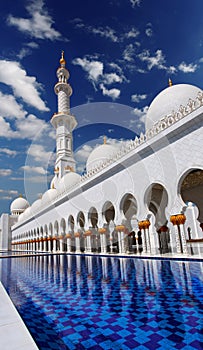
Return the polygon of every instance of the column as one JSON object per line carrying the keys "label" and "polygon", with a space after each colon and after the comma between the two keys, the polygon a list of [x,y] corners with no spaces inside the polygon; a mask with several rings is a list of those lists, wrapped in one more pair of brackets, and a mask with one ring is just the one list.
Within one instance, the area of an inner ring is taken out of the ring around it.
{"label": "column", "polygon": [[71,233],[67,233],[69,234],[66,234],[67,244],[67,252],[70,253],[71,251],[71,240],[72,236]]}
{"label": "column", "polygon": [[181,214],[173,215],[170,218],[170,220],[174,226],[175,231],[175,235],[177,252],[178,253],[188,254],[187,244],[184,229],[184,224],[186,220],[186,216],[184,214],[180,213]]}
{"label": "column", "polygon": [[115,229],[118,233],[118,241],[119,249],[119,253],[125,253],[126,248],[125,245],[124,238],[125,240],[125,235],[126,227],[123,225],[117,225],[115,228]]}
{"label": "column", "polygon": [[106,229],[102,227],[103,228],[99,228],[98,231],[100,235],[101,249],[101,253],[105,253],[107,252],[106,241]]}
{"label": "column", "polygon": [[138,224],[139,230],[141,231],[142,235],[142,241],[143,251],[144,253],[149,252],[150,254],[151,250],[151,246],[150,242],[149,231],[150,221],[148,220],[142,220],[144,221],[139,221]]}
{"label": "column", "polygon": [[89,253],[89,251],[90,253],[92,248],[91,245],[91,234],[92,234],[91,230],[86,230],[84,234],[86,238],[85,237],[86,241],[85,246],[85,251]]}
{"label": "column", "polygon": [[75,233],[74,233],[76,248],[76,253],[80,253],[80,234],[81,233],[77,232]]}

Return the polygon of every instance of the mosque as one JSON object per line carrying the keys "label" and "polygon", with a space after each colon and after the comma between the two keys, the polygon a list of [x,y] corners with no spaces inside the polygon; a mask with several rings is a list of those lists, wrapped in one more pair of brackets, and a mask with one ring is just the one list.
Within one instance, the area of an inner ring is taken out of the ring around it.
{"label": "mosque", "polygon": [[95,148],[89,156],[86,166],[87,173],[81,176],[76,171],[72,142],[72,132],[78,123],[70,110],[70,99],[72,89],[68,82],[69,76],[63,52],[57,74],[58,80],[54,88],[58,99],[58,111],[51,117],[51,123],[56,131],[56,157],[54,175],[49,190],[31,205],[23,198],[16,198],[11,205],[11,214],[2,214],[0,224],[0,250],[7,250],[36,252],[99,253],[103,254],[112,253],[125,254],[129,253],[154,255],[161,254],[171,254],[182,255],[201,254],[201,246],[203,242],[203,150],[203,91],[198,87],[187,84],[172,85],[171,80],[169,86],[158,94],[149,107],[145,124],[146,131],[119,150],[105,140],[103,144]]}

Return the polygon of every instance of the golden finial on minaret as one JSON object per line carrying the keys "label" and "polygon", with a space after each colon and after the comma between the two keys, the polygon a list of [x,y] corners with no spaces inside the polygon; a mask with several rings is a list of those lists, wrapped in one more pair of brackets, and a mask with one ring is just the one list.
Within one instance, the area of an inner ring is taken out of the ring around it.
{"label": "golden finial on minaret", "polygon": [[19,198],[23,198],[22,194],[19,194]]}
{"label": "golden finial on minaret", "polygon": [[62,49],[60,62],[61,66],[64,65],[65,67],[66,62],[64,56],[64,52]]}
{"label": "golden finial on minaret", "polygon": [[170,88],[173,84],[172,85],[172,81],[169,77],[168,84]]}
{"label": "golden finial on minaret", "polygon": [[105,145],[107,142],[107,137],[105,135],[103,139],[103,144]]}

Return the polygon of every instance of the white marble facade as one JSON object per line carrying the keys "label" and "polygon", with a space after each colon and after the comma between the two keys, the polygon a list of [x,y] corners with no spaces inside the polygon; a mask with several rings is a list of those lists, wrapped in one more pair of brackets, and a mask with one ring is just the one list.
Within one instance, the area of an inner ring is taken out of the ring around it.
{"label": "white marble facade", "polygon": [[[194,251],[201,254],[200,246],[202,237],[203,209],[202,195],[203,191],[203,163],[202,159],[203,135],[203,95],[202,90],[191,85],[181,84],[168,87],[154,99],[149,109],[146,122],[146,133],[132,141],[124,148],[118,152],[106,142],[93,151],[87,163],[87,174],[81,176],[74,171],[74,156],[71,143],[65,142],[72,139],[72,130],[76,124],[76,120],[72,118],[70,111],[60,111],[52,117],[52,123],[56,130],[58,150],[54,177],[52,181],[50,190],[18,216],[17,221],[11,228],[12,236],[12,249],[35,251],[96,252],[107,253],[116,252],[123,253],[143,251],[150,254],[166,253],[191,254],[190,244],[194,244]],[[60,108],[69,105],[69,98],[72,91],[66,86],[69,75],[65,67],[65,61],[60,60],[61,68],[58,73],[60,80],[57,84],[57,92],[63,90],[63,103],[60,103]],[[59,145],[60,137],[64,146]],[[142,242],[137,238],[140,234]],[[62,72],[66,78],[61,77]]]}

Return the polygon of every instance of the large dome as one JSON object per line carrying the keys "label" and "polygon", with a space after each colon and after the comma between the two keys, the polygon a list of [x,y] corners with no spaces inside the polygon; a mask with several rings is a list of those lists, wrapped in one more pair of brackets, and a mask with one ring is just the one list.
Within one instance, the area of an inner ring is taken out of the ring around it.
{"label": "large dome", "polygon": [[88,172],[101,165],[106,161],[113,157],[114,155],[118,153],[118,149],[115,146],[107,144],[102,144],[94,149],[89,156],[87,161],[86,166],[87,172]]}
{"label": "large dome", "polygon": [[198,92],[202,90],[195,86],[187,84],[176,84],[178,85],[173,85],[165,89],[158,94],[152,102],[148,110],[145,124],[146,130],[152,128],[154,124],[162,118],[169,115],[174,111],[177,112],[181,105],[186,106],[190,98],[193,99],[197,98]]}
{"label": "large dome", "polygon": [[10,209],[12,215],[19,215],[25,211],[29,206],[29,204],[27,200],[21,197],[18,197],[20,198],[16,198],[11,204]]}

